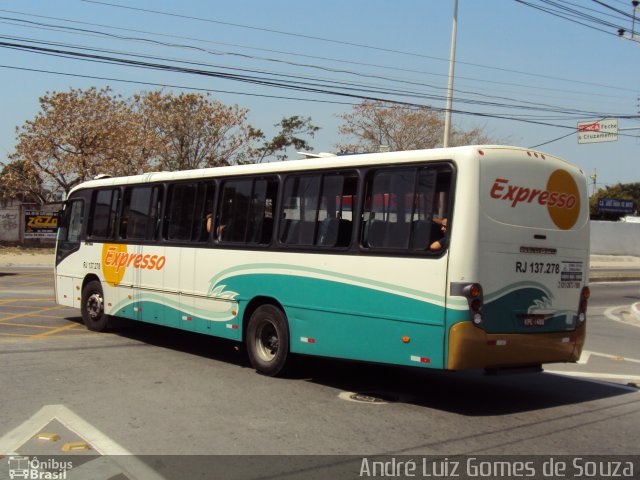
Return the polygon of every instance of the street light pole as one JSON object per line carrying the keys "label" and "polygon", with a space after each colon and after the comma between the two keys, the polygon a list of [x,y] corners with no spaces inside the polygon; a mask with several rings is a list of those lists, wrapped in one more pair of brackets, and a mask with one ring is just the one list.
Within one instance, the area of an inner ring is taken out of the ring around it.
{"label": "street light pole", "polygon": [[449,72],[448,86],[446,107],[445,114],[444,137],[443,142],[443,147],[448,147],[451,127],[451,115],[453,96],[453,82],[454,76],[455,54],[456,47],[457,25],[458,0],[454,0],[454,8],[452,32],[451,49],[450,55]]}

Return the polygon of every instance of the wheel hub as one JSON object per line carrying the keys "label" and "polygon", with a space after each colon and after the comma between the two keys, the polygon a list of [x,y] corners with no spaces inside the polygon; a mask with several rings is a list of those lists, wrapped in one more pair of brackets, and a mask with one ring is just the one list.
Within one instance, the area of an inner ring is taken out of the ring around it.
{"label": "wheel hub", "polygon": [[99,294],[95,293],[88,297],[86,305],[88,314],[90,318],[94,320],[102,315],[103,309],[103,302],[102,298]]}
{"label": "wheel hub", "polygon": [[276,356],[279,346],[279,339],[276,331],[273,325],[267,324],[262,326],[261,330],[257,338],[257,349],[260,356],[266,360],[271,360]]}

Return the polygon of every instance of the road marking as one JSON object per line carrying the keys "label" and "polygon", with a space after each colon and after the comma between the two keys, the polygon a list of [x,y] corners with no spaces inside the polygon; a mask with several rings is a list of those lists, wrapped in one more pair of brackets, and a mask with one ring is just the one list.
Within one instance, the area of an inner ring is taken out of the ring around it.
{"label": "road marking", "polygon": [[592,355],[598,356],[611,359],[615,361],[625,361],[633,363],[640,363],[640,359],[636,359],[615,355],[597,352],[587,351],[582,351],[581,357],[576,363],[583,365],[587,364],[589,360]]}
{"label": "road marking", "polygon": [[[18,450],[42,431],[42,429],[54,420],[58,421],[66,428],[83,439],[99,453],[110,458],[103,457],[93,460],[71,470],[69,478],[108,478],[123,473],[127,478],[134,479],[165,480],[162,476],[134,456],[130,452],[63,405],[48,405],[43,407],[29,419],[0,438],[0,451],[4,456],[19,455]],[[102,473],[109,471],[109,475],[105,477],[95,477],[96,470]],[[80,471],[82,475],[78,477],[74,474]]]}
{"label": "road marking", "polygon": [[32,335],[31,338],[35,339],[49,337],[47,336],[53,335],[57,333],[75,328],[79,326],[79,324],[74,323],[68,325],[51,330],[47,332],[39,333],[41,334]]}
{"label": "road marking", "polygon": [[[50,329],[53,327],[42,325],[25,324],[15,323],[2,323],[2,326],[8,326],[23,327],[39,329]],[[56,317],[54,318],[58,318],[60,317]]]}
{"label": "road marking", "polygon": [[19,318],[29,317],[32,316],[36,316],[40,313],[47,311],[58,310],[65,308],[64,306],[55,306],[51,307],[45,308],[38,310],[25,313],[16,314],[0,319],[0,323]]}
{"label": "road marking", "polygon": [[11,286],[16,287],[22,287],[38,285],[46,285],[50,286],[52,280],[48,279],[46,280],[42,280],[30,282],[20,283],[14,283],[10,284]]}
{"label": "road marking", "polygon": [[640,327],[640,323],[637,323],[626,321],[613,314],[613,311],[620,309],[625,309],[630,307],[626,306],[617,306],[615,307],[611,307],[604,311],[604,315],[609,319],[616,322],[631,326]]}
{"label": "road marking", "polygon": [[27,301],[40,302],[50,301],[54,300],[53,297],[48,299],[44,299],[40,297],[41,298],[14,298],[0,299],[0,306],[4,306],[2,305],[12,303],[19,302],[23,302]]}
{"label": "road marking", "polygon": [[122,447],[63,405],[48,405],[43,407],[28,420],[0,438],[0,451],[4,454],[17,454],[18,448],[35,436],[48,424],[55,419],[61,423],[70,430],[83,438],[93,445],[98,453],[105,455],[131,455],[131,453]]}
{"label": "road marking", "polygon": [[639,389],[635,387],[618,383],[606,382],[597,379],[621,380],[633,383],[640,383],[640,376],[630,376],[618,374],[603,374],[591,372],[575,372],[565,371],[549,370],[545,369],[543,372],[555,375],[580,378],[584,378],[592,382],[602,384],[607,386],[620,388],[632,392],[640,393]]}

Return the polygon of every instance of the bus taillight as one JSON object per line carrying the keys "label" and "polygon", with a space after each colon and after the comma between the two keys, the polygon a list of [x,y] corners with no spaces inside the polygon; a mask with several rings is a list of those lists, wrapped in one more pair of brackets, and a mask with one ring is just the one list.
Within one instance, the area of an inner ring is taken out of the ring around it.
{"label": "bus taillight", "polygon": [[588,300],[590,297],[590,288],[586,286],[582,288],[580,295],[580,300],[578,310],[578,319],[580,323],[584,322],[586,319],[586,315]]}
{"label": "bus taillight", "polygon": [[483,323],[483,298],[481,285],[477,283],[473,283],[465,286],[462,291],[463,295],[467,298],[471,315],[471,319],[475,326],[479,326]]}

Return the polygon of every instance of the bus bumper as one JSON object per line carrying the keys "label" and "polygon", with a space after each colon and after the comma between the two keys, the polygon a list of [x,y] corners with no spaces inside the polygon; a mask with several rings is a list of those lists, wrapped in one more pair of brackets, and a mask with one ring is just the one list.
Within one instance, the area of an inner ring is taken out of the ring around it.
{"label": "bus bumper", "polygon": [[454,324],[451,328],[449,334],[447,369],[452,370],[479,368],[510,367],[520,367],[559,362],[576,362],[579,358],[585,341],[586,327],[585,323],[572,331],[547,333],[513,334],[488,334],[480,328],[476,327],[469,321]]}

